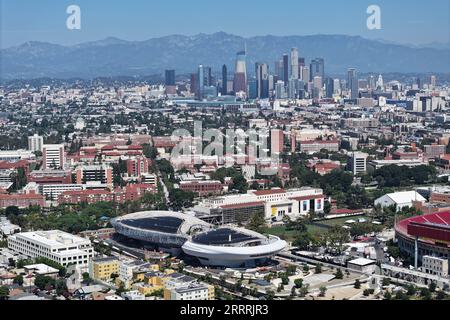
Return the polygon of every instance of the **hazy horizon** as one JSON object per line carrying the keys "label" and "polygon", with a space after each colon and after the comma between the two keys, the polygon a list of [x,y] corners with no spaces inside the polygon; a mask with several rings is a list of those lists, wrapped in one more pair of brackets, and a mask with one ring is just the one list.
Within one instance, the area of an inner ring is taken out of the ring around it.
{"label": "hazy horizon", "polygon": [[[190,3],[179,0],[174,0],[169,3],[135,0],[109,2],[80,0],[75,1],[61,0],[16,0],[12,1],[0,0],[0,28],[0,48],[9,48],[31,41],[47,42],[64,45],[74,45],[113,37],[130,41],[141,41],[175,34],[194,35],[201,33],[209,34],[223,32],[244,37],[271,35],[277,36],[331,34],[355,36],[407,45],[424,45],[432,43],[448,43],[450,39],[450,3],[439,0],[431,0],[424,2],[401,0],[395,1],[379,0],[375,3],[371,0],[346,0],[344,6],[337,1],[319,0],[313,3],[305,1],[280,0],[275,3],[268,0],[228,0],[224,2],[215,2],[200,0]],[[381,7],[382,30],[368,30],[366,23],[368,15],[366,11],[368,6],[374,4]],[[70,30],[66,29],[67,7],[74,4],[81,7],[81,30]]]}

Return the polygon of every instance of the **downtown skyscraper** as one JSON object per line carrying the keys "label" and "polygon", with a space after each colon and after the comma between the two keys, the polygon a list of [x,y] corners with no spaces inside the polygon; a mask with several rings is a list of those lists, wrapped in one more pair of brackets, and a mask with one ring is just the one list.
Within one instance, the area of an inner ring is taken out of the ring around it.
{"label": "downtown skyscraper", "polygon": [[228,94],[228,88],[227,90],[228,82],[228,73],[227,66],[224,64],[222,67],[222,87],[221,94],[224,96]]}
{"label": "downtown skyscraper", "polygon": [[247,78],[246,57],[246,52],[245,50],[237,53],[234,80],[234,93],[243,92],[247,93]]}
{"label": "downtown skyscraper", "polygon": [[255,67],[256,75],[256,96],[261,99],[265,99],[269,98],[269,68],[267,64],[263,63],[256,63]]}
{"label": "downtown skyscraper", "polygon": [[316,58],[311,61],[310,68],[310,79],[313,80],[314,80],[315,77],[321,77],[322,81],[322,85],[325,78],[325,63],[323,58]]}
{"label": "downtown skyscraper", "polygon": [[348,68],[347,85],[347,89],[350,90],[351,94],[350,93],[351,99],[357,99],[359,96],[359,92],[358,79],[357,70],[354,68],[350,68],[349,70]]}
{"label": "downtown skyscraper", "polygon": [[296,48],[292,48],[291,51],[291,70],[290,75],[291,79],[295,79],[295,80],[299,79],[299,56],[298,49]]}
{"label": "downtown skyscraper", "polygon": [[283,57],[283,79],[285,86],[287,86],[289,81],[289,56],[286,54],[284,54]]}

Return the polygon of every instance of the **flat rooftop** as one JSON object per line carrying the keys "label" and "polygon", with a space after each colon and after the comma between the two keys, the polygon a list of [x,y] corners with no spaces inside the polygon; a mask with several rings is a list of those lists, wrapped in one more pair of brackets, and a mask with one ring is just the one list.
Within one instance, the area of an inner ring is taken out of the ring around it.
{"label": "flat rooftop", "polygon": [[206,245],[214,245],[235,244],[255,240],[261,239],[252,235],[246,234],[237,230],[232,229],[228,228],[224,228],[203,233],[198,235],[193,238],[193,242],[196,243]]}

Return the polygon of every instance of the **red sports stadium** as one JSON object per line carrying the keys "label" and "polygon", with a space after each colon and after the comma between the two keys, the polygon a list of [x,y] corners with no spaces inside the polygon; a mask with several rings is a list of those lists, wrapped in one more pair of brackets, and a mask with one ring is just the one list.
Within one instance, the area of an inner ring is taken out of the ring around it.
{"label": "red sports stadium", "polygon": [[415,253],[415,241],[418,240],[418,254],[420,262],[423,256],[427,256],[427,255],[440,257],[449,259],[450,255],[450,212],[442,212],[433,214],[419,216],[411,218],[398,222],[395,228],[397,238],[399,242],[399,246],[401,250],[413,256]]}

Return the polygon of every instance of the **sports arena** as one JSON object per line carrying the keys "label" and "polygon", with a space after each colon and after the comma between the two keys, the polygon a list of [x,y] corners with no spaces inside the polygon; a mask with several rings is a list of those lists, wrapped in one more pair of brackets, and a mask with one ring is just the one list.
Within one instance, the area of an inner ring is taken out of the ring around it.
{"label": "sports arena", "polygon": [[413,257],[417,256],[417,261],[419,264],[422,260],[423,256],[432,256],[449,259],[450,257],[450,212],[442,212],[439,213],[424,215],[411,218],[398,222],[395,227],[396,235],[401,250]]}
{"label": "sports arena", "polygon": [[272,236],[264,236],[258,233],[244,229],[228,227],[216,229],[211,225],[195,217],[177,212],[157,211],[135,213],[110,221],[117,233],[127,238],[140,241],[163,250],[174,252],[178,249],[188,255],[197,259],[204,265],[226,267],[250,267],[261,264],[274,255],[285,249],[287,243],[279,238]]}

